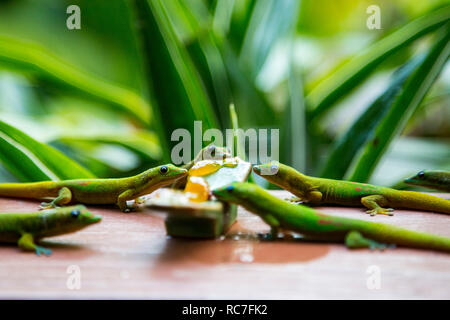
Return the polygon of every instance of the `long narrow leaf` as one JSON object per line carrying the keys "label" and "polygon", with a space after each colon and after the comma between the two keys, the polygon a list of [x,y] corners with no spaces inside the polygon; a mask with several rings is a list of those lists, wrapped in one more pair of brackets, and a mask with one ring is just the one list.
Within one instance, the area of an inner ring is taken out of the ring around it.
{"label": "long narrow leaf", "polygon": [[292,29],[292,25],[296,22],[299,9],[299,1],[295,0],[267,0],[265,1],[257,1],[247,30],[242,49],[240,53],[239,60],[241,66],[244,70],[248,70],[252,79],[255,79],[263,66],[271,50],[276,42],[287,32]]}
{"label": "long narrow leaf", "polygon": [[64,136],[58,137],[55,141],[61,142],[67,144],[84,142],[115,145],[123,147],[135,153],[143,159],[150,161],[161,160],[162,155],[162,151],[159,145],[158,139],[152,134],[147,131],[142,130],[137,132],[125,134],[116,134],[88,135]]}
{"label": "long narrow leaf", "polygon": [[136,119],[145,124],[149,123],[151,116],[151,106],[141,97],[135,93],[98,77],[76,68],[63,61],[39,45],[20,41],[4,37],[0,37],[0,65],[5,64],[21,70],[33,71],[38,76],[52,82],[65,85],[78,90],[104,102],[117,106],[121,111],[133,116]]}
{"label": "long narrow leaf", "polygon": [[148,73],[152,82],[152,90],[155,101],[159,107],[160,115],[159,119],[164,125],[165,137],[160,137],[160,141],[169,141],[171,135],[174,130],[180,128],[188,129],[193,133],[194,121],[203,121],[203,129],[217,128],[217,121],[204,87],[185,48],[178,39],[168,18],[162,1],[158,0],[151,1],[141,0],[135,0],[138,15],[140,20],[141,33],[147,60]]}
{"label": "long narrow leaf", "polygon": [[238,117],[235,108],[234,104],[230,104],[229,108],[232,127],[234,134],[233,133],[234,138],[233,140],[234,148],[236,155],[240,158],[244,160],[246,160],[246,155],[244,145],[237,139],[239,139],[243,138],[238,135],[239,126]]}
{"label": "long narrow leaf", "polygon": [[235,0],[217,0],[216,5],[214,12],[214,21],[213,19],[214,30],[225,34],[229,31]]}
{"label": "long narrow leaf", "polygon": [[[246,35],[246,32],[250,23],[254,7],[256,6],[257,0],[240,0],[234,1],[233,10],[230,19],[229,25],[229,29],[227,33],[223,35],[227,40],[235,52],[240,52]],[[226,0],[223,1],[230,3],[232,1]]]}
{"label": "long narrow leaf", "polygon": [[16,178],[22,182],[26,182],[48,180],[57,180],[57,177],[52,174],[33,154],[24,148],[2,132],[0,132],[0,160],[8,171]]}
{"label": "long narrow leaf", "polygon": [[397,96],[401,91],[405,82],[412,73],[423,60],[423,55],[409,62],[394,73],[392,81],[388,87],[366,110],[352,125],[342,136],[338,138],[332,146],[331,151],[326,163],[321,171],[320,176],[335,179],[342,179],[347,171],[358,151],[374,133],[379,123],[389,110]]}
{"label": "long narrow leaf", "polygon": [[[241,123],[245,123],[247,128],[248,127],[270,126],[278,122],[277,115],[270,106],[266,98],[263,94],[255,85],[248,75],[240,68],[237,57],[230,45],[225,39],[221,44],[221,49],[223,57],[227,70],[233,95],[233,101],[238,108],[237,112]],[[257,108],[258,112],[255,112],[255,108]]]}
{"label": "long narrow leaf", "polygon": [[22,180],[29,181],[50,180],[84,178],[93,178],[96,176],[57,150],[30,137],[21,131],[0,120],[0,137],[2,144],[0,158],[7,168],[18,178]]}
{"label": "long narrow leaf", "polygon": [[395,101],[386,116],[378,126],[375,134],[365,146],[352,174],[349,180],[363,182],[368,181],[378,162],[394,137],[400,133],[409,118],[420,103],[438,76],[447,61],[450,54],[450,23],[447,23],[439,34],[440,38],[427,55],[423,62],[411,76],[406,83],[402,92]]}
{"label": "long narrow leaf", "polygon": [[286,111],[287,119],[287,125],[285,129],[286,137],[283,141],[285,142],[285,150],[293,167],[303,172],[306,168],[306,151],[307,137],[305,109],[303,89],[301,78],[296,72],[293,63],[293,58],[291,53],[290,57],[291,61],[288,79],[288,83],[290,95],[290,100]]}
{"label": "long narrow leaf", "polygon": [[344,65],[331,76],[323,81],[307,95],[307,104],[310,121],[315,120],[323,115],[339,100],[349,93],[371,74],[374,69],[388,57],[399,50],[420,37],[436,29],[441,26],[450,19],[450,5],[449,5],[427,14],[413,21],[369,47],[357,56]]}
{"label": "long narrow leaf", "polygon": [[229,106],[232,101],[231,90],[226,68],[217,43],[219,42],[212,29],[212,22],[213,18],[207,8],[201,1],[186,1],[174,0],[169,3],[178,3],[179,1],[184,13],[188,17],[184,19],[189,21],[184,28],[187,29],[188,25],[195,30],[195,34],[186,44],[187,49],[202,79],[221,126],[223,128],[229,128]]}
{"label": "long narrow leaf", "polygon": [[204,83],[219,120],[222,128],[226,128],[229,127],[228,107],[232,100],[232,94],[226,68],[224,62],[213,37],[210,33],[205,34],[200,34],[187,47],[190,54]]}

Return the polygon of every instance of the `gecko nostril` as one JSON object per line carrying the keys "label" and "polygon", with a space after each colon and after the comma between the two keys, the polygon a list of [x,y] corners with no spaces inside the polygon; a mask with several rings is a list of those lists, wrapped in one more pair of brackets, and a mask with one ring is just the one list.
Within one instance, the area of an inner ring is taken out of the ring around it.
{"label": "gecko nostril", "polygon": [[75,218],[77,218],[80,214],[81,213],[80,210],[76,209],[77,210],[72,210],[71,212],[71,216]]}

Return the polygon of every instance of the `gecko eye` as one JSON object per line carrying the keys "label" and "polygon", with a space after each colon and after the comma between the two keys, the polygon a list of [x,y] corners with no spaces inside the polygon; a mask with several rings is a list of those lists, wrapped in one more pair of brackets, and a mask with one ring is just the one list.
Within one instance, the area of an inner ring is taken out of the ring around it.
{"label": "gecko eye", "polygon": [[229,192],[233,191],[234,187],[233,189],[233,186],[229,185],[231,186],[226,187],[226,191]]}
{"label": "gecko eye", "polygon": [[209,156],[213,159],[214,159],[219,156],[219,153],[217,147],[214,145],[210,145],[208,148]]}
{"label": "gecko eye", "polygon": [[420,171],[417,175],[419,178],[423,178],[425,176],[425,172],[424,171]]}
{"label": "gecko eye", "polygon": [[160,169],[160,173],[162,174],[166,174],[168,171],[169,170],[167,166],[161,166]]}
{"label": "gecko eye", "polygon": [[81,213],[80,210],[76,209],[71,211],[71,216],[75,218],[77,218],[80,214]]}
{"label": "gecko eye", "polygon": [[276,174],[277,173],[279,168],[278,165],[274,164],[273,163],[270,167],[271,172],[272,174]]}

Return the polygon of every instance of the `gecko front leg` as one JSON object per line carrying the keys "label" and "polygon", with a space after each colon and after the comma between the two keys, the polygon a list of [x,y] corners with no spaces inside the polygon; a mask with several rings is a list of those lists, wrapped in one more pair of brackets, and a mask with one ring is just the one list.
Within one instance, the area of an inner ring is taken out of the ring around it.
{"label": "gecko front leg", "polygon": [[378,214],[388,215],[392,216],[393,214],[394,209],[392,208],[385,208],[381,207],[384,206],[388,205],[388,201],[384,196],[380,195],[372,195],[361,198],[361,203],[370,210],[365,211],[372,216]]}
{"label": "gecko front leg", "polygon": [[53,201],[49,202],[42,202],[39,208],[41,210],[55,208],[59,207],[60,205],[64,205],[70,203],[72,199],[72,193],[70,189],[66,187],[64,187],[59,190],[58,195]]}
{"label": "gecko front leg", "polygon": [[280,222],[272,215],[265,215],[260,217],[270,226],[270,233],[268,233],[265,237],[265,239],[272,240],[274,240],[278,238],[278,235],[280,231]]}
{"label": "gecko front leg", "polygon": [[39,246],[34,243],[34,239],[32,234],[28,233],[24,233],[20,238],[18,242],[18,247],[25,251],[35,251],[35,253],[39,256],[43,255],[47,256],[51,255],[52,251],[49,249],[44,248]]}
{"label": "gecko front leg", "polygon": [[346,246],[350,249],[369,248],[373,250],[377,249],[384,250],[389,247],[393,247],[386,244],[375,241],[364,237],[360,232],[356,231],[351,231],[346,235],[345,240],[345,242]]}
{"label": "gecko front leg", "polygon": [[307,193],[307,201],[313,203],[321,203],[323,198],[323,194],[319,191],[315,190],[316,191],[311,191]]}
{"label": "gecko front leg", "polygon": [[136,194],[134,190],[132,189],[128,189],[119,195],[117,200],[117,204],[122,212],[128,213],[133,210],[136,209],[137,205],[130,207],[127,205],[127,201],[132,200],[134,200],[136,198]]}

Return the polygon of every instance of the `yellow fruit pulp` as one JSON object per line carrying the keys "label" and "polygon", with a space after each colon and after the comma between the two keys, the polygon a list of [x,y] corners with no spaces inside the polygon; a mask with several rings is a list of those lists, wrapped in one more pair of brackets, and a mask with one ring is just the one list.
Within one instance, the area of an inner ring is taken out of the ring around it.
{"label": "yellow fruit pulp", "polygon": [[227,158],[224,160],[203,160],[198,162],[189,170],[189,174],[186,186],[184,191],[191,194],[190,199],[197,202],[207,201],[209,197],[210,190],[209,189],[209,185],[205,179],[201,176],[206,176],[211,174],[217,171],[223,167],[235,167],[239,164],[237,158]]}

